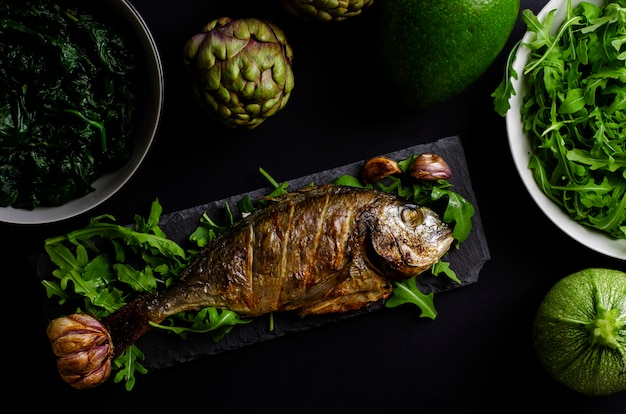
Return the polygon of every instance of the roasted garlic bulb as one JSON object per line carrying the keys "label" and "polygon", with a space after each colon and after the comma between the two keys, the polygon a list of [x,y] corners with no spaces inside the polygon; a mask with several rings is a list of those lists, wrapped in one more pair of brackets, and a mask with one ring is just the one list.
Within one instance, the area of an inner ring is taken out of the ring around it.
{"label": "roasted garlic bulb", "polygon": [[50,323],[47,329],[47,335],[51,342],[53,352],[57,358],[57,367],[62,379],[76,389],[82,389],[97,386],[104,382],[110,375],[113,353],[113,348],[110,335],[105,327],[94,318],[86,314],[73,314],[68,316],[55,319]]}

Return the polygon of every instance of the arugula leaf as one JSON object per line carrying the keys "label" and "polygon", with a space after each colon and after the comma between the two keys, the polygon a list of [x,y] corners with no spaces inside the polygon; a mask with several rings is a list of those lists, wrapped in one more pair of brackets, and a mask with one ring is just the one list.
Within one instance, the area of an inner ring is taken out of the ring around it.
{"label": "arugula leaf", "polygon": [[213,341],[220,341],[235,325],[251,323],[252,319],[241,319],[238,314],[230,310],[224,309],[218,309],[214,307],[206,307],[199,311],[195,312],[183,312],[171,318],[168,318],[165,323],[157,324],[150,322],[150,325],[157,328],[170,331],[179,335],[183,338],[186,338],[187,333],[211,333]]}
{"label": "arugula leaf", "polygon": [[363,185],[360,180],[356,177],[351,175],[342,175],[334,180],[333,183],[338,185],[342,185],[354,187],[359,188],[365,188],[370,187],[371,189],[371,185]]}
{"label": "arugula leaf", "polygon": [[494,110],[503,117],[510,108],[510,102],[509,104],[510,97],[516,95],[516,92],[513,86],[512,79],[518,79],[517,71],[513,67],[517,52],[522,41],[518,41],[514,46],[508,56],[505,68],[503,79],[496,89],[491,95],[494,99]]}
{"label": "arugula leaf", "polygon": [[434,276],[437,276],[442,273],[452,280],[459,284],[462,283],[455,273],[453,269],[450,268],[450,263],[442,260],[440,260],[432,266],[431,271]]}
{"label": "arugula leaf", "polygon": [[260,173],[267,179],[274,188],[274,190],[267,196],[268,198],[275,197],[286,194],[289,183],[285,182],[281,184],[274,180],[273,177],[262,168],[259,168]]}
{"label": "arugula leaf", "polygon": [[71,295],[68,294],[60,285],[57,281],[43,280],[42,283],[46,291],[47,298],[51,298],[54,296],[59,296],[58,302],[61,306],[65,303],[67,299],[71,299]]}
{"label": "arugula leaf", "polygon": [[125,350],[113,361],[113,367],[116,372],[113,382],[117,383],[124,381],[126,390],[131,392],[136,382],[135,373],[146,374],[148,371],[138,360],[145,360],[145,356],[137,346],[133,344]]}
{"label": "arugula leaf", "polygon": [[448,189],[437,187],[433,187],[431,194],[432,200],[437,200],[444,196],[447,196],[448,202],[443,216],[443,220],[448,223],[455,223],[453,230],[453,234],[456,240],[457,248],[460,243],[465,241],[469,235],[473,226],[471,219],[475,213],[475,208],[470,202],[459,194]]}
{"label": "arugula leaf", "polygon": [[114,263],[113,268],[118,280],[129,285],[134,291],[142,293],[154,293],[157,289],[157,279],[155,278],[151,266],[146,266],[142,271],[124,263]]}
{"label": "arugula leaf", "polygon": [[[226,229],[226,227],[220,226],[215,223],[205,212],[201,216],[199,225],[189,237],[189,240],[197,244],[198,247],[204,247],[220,233]],[[231,219],[232,221],[232,215],[230,215]]]}
{"label": "arugula leaf", "polygon": [[392,290],[393,294],[386,301],[385,306],[390,308],[399,306],[405,304],[413,304],[417,306],[421,309],[420,317],[426,317],[434,320],[437,314],[434,305],[434,291],[424,295],[417,287],[415,277],[404,280],[391,282],[393,286]]}
{"label": "arugula leaf", "polygon": [[238,202],[238,208],[239,210],[244,216],[250,213],[255,210],[255,208],[252,204],[250,197],[246,195]]}

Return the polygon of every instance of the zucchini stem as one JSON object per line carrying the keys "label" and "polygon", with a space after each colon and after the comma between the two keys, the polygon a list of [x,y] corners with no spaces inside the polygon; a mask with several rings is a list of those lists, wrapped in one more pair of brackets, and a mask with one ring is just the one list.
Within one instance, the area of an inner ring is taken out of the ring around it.
{"label": "zucchini stem", "polygon": [[623,372],[626,372],[626,346],[619,341],[620,332],[626,325],[624,321],[620,320],[620,313],[618,309],[607,309],[599,303],[596,307],[596,317],[585,326],[590,333],[590,341],[592,346],[599,347],[603,347],[617,350],[620,354],[624,363]]}

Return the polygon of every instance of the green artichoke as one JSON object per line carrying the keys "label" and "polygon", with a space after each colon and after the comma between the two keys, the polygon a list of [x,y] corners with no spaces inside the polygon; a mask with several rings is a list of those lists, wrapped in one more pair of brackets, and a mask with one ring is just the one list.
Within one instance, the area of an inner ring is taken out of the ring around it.
{"label": "green artichoke", "polygon": [[255,18],[232,18],[224,17],[213,21],[205,25],[200,32],[189,39],[184,47],[184,63],[190,69],[192,77],[192,90],[196,98],[206,112],[226,125],[233,128],[241,126],[251,129],[256,127],[267,118],[275,114],[286,105],[294,85],[294,77],[292,69],[293,52],[283,31],[273,23]]}
{"label": "green artichoke", "polygon": [[282,0],[286,8],[292,15],[308,20],[329,21],[341,21],[353,16],[361,14],[362,10],[372,4],[374,0]]}

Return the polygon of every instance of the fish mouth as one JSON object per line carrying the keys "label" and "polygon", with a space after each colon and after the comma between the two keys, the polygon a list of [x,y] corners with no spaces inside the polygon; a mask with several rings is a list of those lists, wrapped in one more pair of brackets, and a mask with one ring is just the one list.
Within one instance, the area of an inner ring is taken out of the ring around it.
{"label": "fish mouth", "polygon": [[424,252],[423,257],[415,257],[411,255],[405,255],[403,263],[403,273],[410,277],[415,276],[429,269],[434,264],[438,262],[450,249],[455,239],[450,228],[445,228],[432,237],[432,247],[428,253]]}
{"label": "fish mouth", "polygon": [[435,246],[434,251],[434,257],[438,260],[449,250],[455,240],[452,229],[449,225],[443,222],[435,223],[435,217],[431,216],[427,216],[426,221],[429,222],[428,226],[432,229],[431,238],[432,245]]}
{"label": "fish mouth", "polygon": [[454,240],[453,232],[448,228],[437,237],[436,244],[439,248],[438,247],[436,255],[439,259],[448,252],[453,243],[455,239]]}

